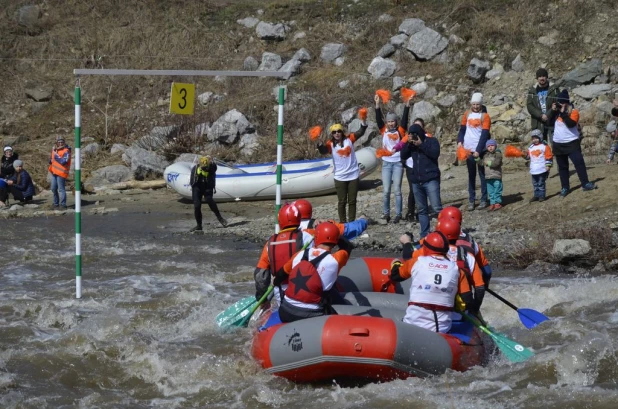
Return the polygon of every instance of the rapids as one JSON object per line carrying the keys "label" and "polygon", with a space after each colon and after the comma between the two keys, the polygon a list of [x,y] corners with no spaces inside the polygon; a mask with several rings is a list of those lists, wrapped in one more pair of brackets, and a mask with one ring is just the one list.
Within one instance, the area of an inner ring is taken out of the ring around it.
{"label": "rapids", "polygon": [[83,298],[75,300],[74,221],[68,217],[3,220],[0,228],[2,259],[0,270],[0,408],[327,408],[615,408],[617,395],[618,281],[614,276],[537,279],[515,273],[493,275],[492,288],[518,306],[540,310],[552,319],[531,331],[522,327],[515,312],[488,294],[483,309],[485,318],[498,330],[534,350],[537,355],[524,364],[513,364],[499,357],[484,368],[476,368],[465,373],[450,372],[433,378],[400,380],[388,383],[346,387],[334,383],[325,385],[298,385],[263,373],[248,355],[251,338],[248,329],[221,333],[213,322],[216,315],[235,301],[253,293],[252,273],[262,246],[233,237],[223,240],[203,235],[183,234],[192,224],[167,214],[124,213],[101,216],[84,216],[82,244],[83,260]]}

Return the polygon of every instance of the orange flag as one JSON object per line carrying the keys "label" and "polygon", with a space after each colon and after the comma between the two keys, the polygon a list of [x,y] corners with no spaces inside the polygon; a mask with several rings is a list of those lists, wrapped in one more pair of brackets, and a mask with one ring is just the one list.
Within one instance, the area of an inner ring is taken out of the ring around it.
{"label": "orange flag", "polygon": [[514,146],[508,144],[505,148],[505,156],[508,157],[514,158],[523,157],[525,156],[523,152],[519,149]]}
{"label": "orange flag", "polygon": [[462,146],[461,146],[457,148],[457,159],[460,161],[465,161],[469,155],[469,151],[467,150]]}
{"label": "orange flag", "polygon": [[376,93],[380,98],[382,101],[382,103],[387,104],[390,99],[390,95],[391,97],[390,91],[382,89],[380,89],[376,91]]}
{"label": "orange flag", "polygon": [[359,119],[363,120],[363,121],[367,119],[367,108],[363,107],[358,110],[358,115]]}
{"label": "orange flag", "polygon": [[322,128],[319,126],[313,126],[309,131],[309,136],[312,141],[313,141],[317,140],[320,136],[322,132]]}
{"label": "orange flag", "polygon": [[401,92],[401,96],[404,103],[407,103],[410,99],[415,97],[416,96],[416,92],[413,90],[408,88],[402,87],[400,91]]}

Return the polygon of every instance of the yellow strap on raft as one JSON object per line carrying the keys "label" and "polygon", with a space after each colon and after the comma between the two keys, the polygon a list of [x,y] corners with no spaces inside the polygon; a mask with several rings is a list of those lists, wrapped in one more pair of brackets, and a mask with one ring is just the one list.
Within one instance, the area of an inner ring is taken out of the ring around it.
{"label": "yellow strap on raft", "polygon": [[454,305],[455,311],[456,311],[461,313],[462,312],[466,311],[466,305],[465,303],[459,294],[457,294],[455,298],[455,307]]}

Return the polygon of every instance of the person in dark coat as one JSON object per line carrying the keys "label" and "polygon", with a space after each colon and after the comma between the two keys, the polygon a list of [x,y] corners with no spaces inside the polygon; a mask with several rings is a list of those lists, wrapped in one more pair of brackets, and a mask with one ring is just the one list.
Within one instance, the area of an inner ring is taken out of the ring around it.
{"label": "person in dark coat", "polygon": [[14,166],[13,165],[14,161],[19,159],[18,153],[14,152],[11,146],[5,146],[3,150],[3,155],[1,160],[0,173],[0,179],[7,179],[11,177],[15,172]]}
{"label": "person in dark coat", "polygon": [[216,176],[217,166],[209,155],[199,158],[199,163],[193,166],[191,170],[190,183],[192,187],[192,197],[194,205],[194,214],[197,225],[189,231],[202,231],[202,222],[201,201],[203,196],[211,209],[223,227],[227,227],[227,221],[221,215],[213,197],[216,187]]}
{"label": "person in dark coat", "polygon": [[[20,160],[16,160],[12,163],[15,169],[15,173],[6,182],[9,188],[9,192],[13,194],[14,199],[23,202],[31,201],[35,193],[35,189],[30,175],[23,167],[23,162]],[[4,202],[1,197],[0,201]]]}

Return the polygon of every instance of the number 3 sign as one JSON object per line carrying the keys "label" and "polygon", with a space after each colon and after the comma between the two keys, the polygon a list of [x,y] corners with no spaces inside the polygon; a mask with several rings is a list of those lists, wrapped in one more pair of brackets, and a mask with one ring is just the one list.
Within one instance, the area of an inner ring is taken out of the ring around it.
{"label": "number 3 sign", "polygon": [[194,111],[194,105],[195,85],[186,83],[172,83],[170,107],[170,113],[189,115],[193,115]]}

